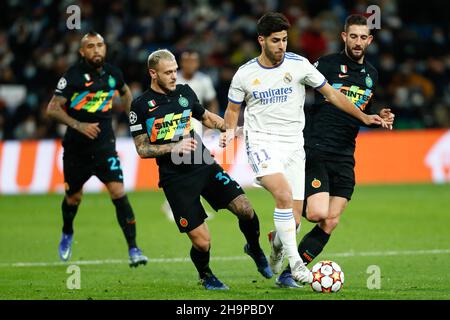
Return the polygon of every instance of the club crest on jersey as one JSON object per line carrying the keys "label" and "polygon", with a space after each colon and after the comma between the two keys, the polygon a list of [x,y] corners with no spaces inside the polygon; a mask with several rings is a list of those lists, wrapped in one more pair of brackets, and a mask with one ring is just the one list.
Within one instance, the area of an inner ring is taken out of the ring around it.
{"label": "club crest on jersey", "polygon": [[311,186],[316,189],[321,187],[321,181],[316,178],[315,177],[311,183]]}
{"label": "club crest on jersey", "polygon": [[347,70],[347,65],[340,65],[340,69],[342,73],[347,73],[348,69]]}
{"label": "club crest on jersey", "polygon": [[365,82],[367,87],[370,88],[373,86],[373,81],[368,73],[365,79]]}
{"label": "club crest on jersey", "polygon": [[292,80],[292,75],[288,72],[286,73],[285,74],[283,79],[285,83],[290,83]]}
{"label": "club crest on jersey", "polygon": [[108,81],[109,86],[112,88],[114,88],[116,86],[116,82],[115,78],[110,75]]}
{"label": "club crest on jersey", "polygon": [[253,86],[260,85],[261,83],[259,79],[257,77],[252,83]]}
{"label": "club crest on jersey", "polygon": [[184,228],[188,226],[188,222],[187,219],[186,219],[182,217],[182,219],[181,217],[179,221],[180,225],[180,226],[184,227]]}
{"label": "club crest on jersey", "polygon": [[185,98],[186,97],[180,96],[178,100],[178,102],[180,105],[181,106],[184,108],[188,107],[189,105],[189,101]]}
{"label": "club crest on jersey", "polygon": [[148,106],[151,107],[155,107],[156,105],[156,101],[155,100],[152,100],[148,101]]}
{"label": "club crest on jersey", "polygon": [[90,77],[89,73],[85,73],[84,76],[84,77],[88,83],[89,82],[91,81],[91,77]]}

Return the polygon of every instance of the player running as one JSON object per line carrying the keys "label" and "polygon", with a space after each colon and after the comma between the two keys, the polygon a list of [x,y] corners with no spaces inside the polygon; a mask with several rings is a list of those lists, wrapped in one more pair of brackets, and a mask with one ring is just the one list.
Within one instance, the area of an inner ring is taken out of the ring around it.
{"label": "player running", "polygon": [[[322,95],[316,92],[315,103],[306,110],[306,126],[304,131],[306,158],[306,176],[305,183],[306,209],[303,213],[309,221],[317,222],[316,226],[307,234],[303,238],[298,247],[298,252],[306,263],[310,263],[313,259],[319,255],[328,241],[353,193],[355,182],[354,165],[355,140],[360,126],[365,124],[336,108]],[[390,130],[395,116],[386,108],[376,108],[372,102],[374,91],[378,82],[378,72],[365,58],[365,53],[373,38],[367,25],[367,19],[361,15],[350,15],[346,20],[344,30],[341,35],[346,47],[341,53],[328,55],[320,58],[315,65],[320,72],[325,76],[333,87],[343,93],[356,108],[366,113],[378,113],[385,120]],[[291,279],[291,272],[288,267],[278,278],[281,286],[297,288],[299,286]],[[281,246],[275,245],[275,250],[281,251]]]}
{"label": "player running", "polygon": [[[292,272],[292,276],[296,281],[310,283],[313,275],[305,266],[297,250],[296,235],[296,226],[300,221],[294,217],[300,216],[304,199],[305,163],[305,155],[303,147],[303,130],[305,123],[303,107],[305,98],[305,84],[313,87],[330,102],[366,124],[385,125],[379,115],[368,115],[353,106],[344,95],[330,86],[324,76],[302,56],[286,51],[287,41],[287,31],[290,25],[286,17],[279,13],[270,12],[261,17],[257,23],[258,41],[261,47],[261,54],[240,67],[234,76],[229,91],[229,102],[225,113],[226,131],[221,140],[223,146],[233,138],[239,115],[241,105],[245,100],[246,106],[244,117],[244,132],[248,158],[258,182],[271,193],[275,201],[275,207],[273,215],[276,231],[272,235],[273,241],[286,252]],[[270,257],[271,268],[275,272],[280,270],[283,259],[283,250],[273,251]]]}
{"label": "player running", "polygon": [[200,104],[194,91],[187,85],[176,85],[178,66],[174,56],[170,51],[164,49],[153,52],[148,59],[148,69],[151,79],[150,88],[133,101],[129,118],[130,129],[140,158],[155,158],[159,169],[159,183],[172,209],[175,221],[181,233],[186,233],[192,244],[190,256],[198,272],[201,284],[208,290],[225,290],[229,289],[213,273],[209,265],[211,244],[209,231],[205,220],[207,216],[200,200],[201,195],[216,210],[227,208],[239,218],[239,226],[247,241],[244,249],[254,260],[260,273],[270,279],[273,275],[259,243],[259,220],[242,189],[212,157],[209,151],[203,144],[199,135],[192,130],[191,117],[195,118],[208,128],[224,131],[224,121],[221,117],[206,110]]}

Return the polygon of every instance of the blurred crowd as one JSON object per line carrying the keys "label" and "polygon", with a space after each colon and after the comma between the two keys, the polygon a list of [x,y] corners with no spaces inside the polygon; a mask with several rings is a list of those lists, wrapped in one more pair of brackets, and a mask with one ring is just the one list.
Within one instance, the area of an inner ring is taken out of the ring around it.
{"label": "blurred crowd", "polygon": [[[178,55],[185,50],[193,49],[200,53],[202,70],[212,78],[222,115],[226,106],[228,87],[238,66],[259,54],[259,47],[256,41],[256,20],[267,11],[281,11],[288,17],[292,25],[289,35],[288,50],[305,56],[312,62],[322,55],[343,50],[340,35],[345,17],[352,13],[364,13],[372,3],[381,8],[381,29],[373,30],[374,40],[367,53],[367,59],[378,69],[380,81],[375,97],[378,103],[391,107],[396,115],[396,129],[415,128],[450,128],[450,28],[445,1],[427,0],[426,9],[422,2],[410,1],[285,0],[209,0],[171,0],[133,1],[116,0],[80,1],[54,1],[50,0],[32,1],[5,0],[0,3],[0,115],[0,139],[37,139],[62,137],[65,128],[46,117],[45,110],[59,79],[66,69],[79,59],[78,52],[80,36],[91,29],[103,34],[108,47],[107,60],[121,68],[134,96],[139,95],[149,84],[146,62],[149,53],[158,48],[167,48]],[[118,98],[114,108],[114,123],[118,136],[128,136],[127,118]],[[81,30],[68,30],[66,23],[68,18],[67,7],[74,4],[81,8]],[[312,94],[308,94],[306,102],[311,104]]]}

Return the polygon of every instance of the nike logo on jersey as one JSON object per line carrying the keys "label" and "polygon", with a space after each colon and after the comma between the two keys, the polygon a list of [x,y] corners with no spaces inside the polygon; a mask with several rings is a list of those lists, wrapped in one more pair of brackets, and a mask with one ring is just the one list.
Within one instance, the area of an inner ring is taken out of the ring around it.
{"label": "nike logo on jersey", "polygon": [[348,74],[343,74],[339,73],[338,76],[340,78],[345,78],[349,76]]}
{"label": "nike logo on jersey", "polygon": [[152,112],[158,108],[159,108],[159,106],[155,106],[157,107],[151,108],[150,107],[149,112]]}
{"label": "nike logo on jersey", "polygon": [[93,83],[93,81],[89,81],[91,82],[86,82],[85,85],[87,87],[91,86]]}

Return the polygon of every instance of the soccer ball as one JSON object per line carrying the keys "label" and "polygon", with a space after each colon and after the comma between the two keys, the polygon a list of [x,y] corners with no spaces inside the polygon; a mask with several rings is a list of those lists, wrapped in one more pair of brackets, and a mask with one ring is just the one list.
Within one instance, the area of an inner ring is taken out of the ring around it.
{"label": "soccer ball", "polygon": [[344,274],[340,266],[336,262],[330,261],[320,261],[314,265],[311,271],[313,275],[313,281],[311,284],[312,289],[317,292],[329,293],[332,292],[338,292],[342,287],[344,283]]}

